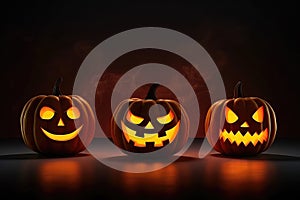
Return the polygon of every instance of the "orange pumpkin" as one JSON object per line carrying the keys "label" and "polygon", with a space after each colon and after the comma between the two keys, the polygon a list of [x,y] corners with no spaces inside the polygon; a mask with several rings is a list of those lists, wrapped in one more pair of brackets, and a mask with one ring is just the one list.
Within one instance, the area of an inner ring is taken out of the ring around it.
{"label": "orange pumpkin", "polygon": [[114,144],[126,151],[125,153],[130,154],[130,152],[137,153],[147,153],[156,151],[163,148],[165,149],[164,153],[171,155],[181,150],[188,138],[188,132],[189,120],[182,106],[177,101],[169,99],[157,99],[155,94],[158,84],[153,84],[150,88],[146,99],[134,98],[127,99],[120,103],[113,115],[111,126],[112,131],[111,133]]}
{"label": "orange pumpkin", "polygon": [[36,152],[50,156],[60,155],[61,156],[67,156],[74,155],[86,149],[86,146],[90,144],[94,136],[95,126],[95,118],[92,110],[87,101],[77,95],[62,95],[59,87],[63,79],[59,78],[54,87],[52,95],[39,95],[32,98],[26,103],[22,111],[20,118],[21,131],[23,140],[29,148]]}
{"label": "orange pumpkin", "polygon": [[248,155],[255,155],[265,151],[271,146],[275,138],[277,129],[277,124],[274,110],[268,102],[258,97],[243,97],[241,83],[239,81],[235,87],[233,98],[220,100],[214,103],[208,110],[205,122],[205,130],[208,141],[216,151],[226,155],[235,155],[239,156]]}

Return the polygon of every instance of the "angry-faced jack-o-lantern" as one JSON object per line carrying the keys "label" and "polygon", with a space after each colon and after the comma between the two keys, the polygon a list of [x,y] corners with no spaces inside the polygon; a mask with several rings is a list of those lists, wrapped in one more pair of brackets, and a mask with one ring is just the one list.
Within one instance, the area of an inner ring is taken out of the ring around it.
{"label": "angry-faced jack-o-lantern", "polygon": [[128,99],[121,102],[114,112],[111,126],[112,130],[111,134],[114,144],[126,151],[127,154],[131,152],[138,153],[146,153],[155,151],[162,148],[167,148],[167,154],[172,155],[182,149],[186,142],[188,137],[188,126],[189,120],[182,106],[176,101],[169,99],[157,99],[155,94],[158,84],[153,84],[150,88],[147,96],[145,99],[135,98]]}
{"label": "angry-faced jack-o-lantern", "polygon": [[93,112],[87,101],[77,95],[62,95],[59,87],[62,80],[61,78],[57,80],[53,90],[53,95],[39,95],[32,98],[26,103],[22,111],[20,119],[22,138],[26,145],[31,149],[39,153],[51,156],[59,155],[66,156],[76,154],[86,149],[86,146],[90,144],[94,136],[95,126],[95,120]]}
{"label": "angry-faced jack-o-lantern", "polygon": [[243,97],[242,91],[241,82],[238,82],[234,91],[234,97],[231,99],[225,99],[215,102],[208,110],[205,123],[205,129],[207,138],[209,142],[214,148],[217,151],[223,154],[240,156],[245,155],[255,155],[265,151],[272,145],[276,135],[277,125],[274,111],[268,102],[258,97]]}

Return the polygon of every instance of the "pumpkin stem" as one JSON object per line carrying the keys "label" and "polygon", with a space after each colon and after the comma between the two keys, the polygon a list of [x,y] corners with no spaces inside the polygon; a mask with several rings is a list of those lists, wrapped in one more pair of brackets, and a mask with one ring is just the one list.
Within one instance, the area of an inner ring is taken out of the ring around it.
{"label": "pumpkin stem", "polygon": [[155,94],[156,92],[156,90],[159,85],[160,84],[155,83],[153,84],[152,84],[150,88],[146,97],[144,98],[146,99],[150,99],[157,100],[157,98]]}
{"label": "pumpkin stem", "polygon": [[240,80],[235,86],[234,89],[234,98],[236,98],[243,97],[242,84]]}
{"label": "pumpkin stem", "polygon": [[53,89],[53,95],[57,96],[62,95],[62,93],[60,89],[60,85],[61,85],[63,79],[61,78],[63,77],[59,77],[56,81],[54,86]]}

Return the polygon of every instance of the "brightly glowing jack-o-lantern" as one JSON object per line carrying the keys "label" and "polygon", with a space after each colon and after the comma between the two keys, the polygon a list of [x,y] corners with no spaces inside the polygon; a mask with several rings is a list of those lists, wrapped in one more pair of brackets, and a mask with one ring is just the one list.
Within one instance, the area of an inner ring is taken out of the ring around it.
{"label": "brightly glowing jack-o-lantern", "polygon": [[277,125],[274,111],[268,102],[258,97],[243,97],[242,94],[241,82],[238,82],[234,91],[234,98],[220,100],[214,103],[208,110],[205,123],[205,129],[207,138],[209,142],[214,148],[217,151],[223,154],[230,155],[253,155],[258,154],[268,149],[272,144],[276,135]]}
{"label": "brightly glowing jack-o-lantern", "polygon": [[20,119],[22,138],[26,145],[31,149],[39,153],[49,155],[74,155],[86,149],[86,146],[90,144],[94,136],[95,124],[95,120],[93,112],[87,101],[77,95],[62,95],[60,91],[59,86],[62,80],[60,77],[57,81],[53,90],[53,95],[39,95],[32,98],[26,103],[22,111]]}
{"label": "brightly glowing jack-o-lantern", "polygon": [[145,99],[135,98],[128,99],[120,103],[114,113],[111,126],[112,130],[111,134],[114,144],[124,150],[128,151],[127,153],[131,152],[138,153],[146,153],[155,151],[159,149],[167,147],[168,148],[167,152],[171,155],[179,151],[186,143],[188,136],[188,125],[189,121],[183,108],[178,102],[170,99],[157,99],[155,95],[156,88],[160,85],[154,83],[150,88],[147,96]]}

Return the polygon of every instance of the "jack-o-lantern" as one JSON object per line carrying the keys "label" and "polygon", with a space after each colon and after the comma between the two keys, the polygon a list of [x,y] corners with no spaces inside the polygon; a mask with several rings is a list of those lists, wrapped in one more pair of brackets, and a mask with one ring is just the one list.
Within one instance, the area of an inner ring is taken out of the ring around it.
{"label": "jack-o-lantern", "polygon": [[256,155],[268,149],[272,144],[275,138],[277,129],[277,124],[274,110],[269,103],[262,99],[257,97],[243,97],[241,82],[238,82],[235,87],[234,92],[234,97],[231,99],[223,99],[214,103],[208,110],[205,122],[205,130],[208,141],[213,147],[217,151],[225,155],[241,156],[246,155]]}
{"label": "jack-o-lantern", "polygon": [[86,146],[90,144],[94,136],[95,126],[95,118],[92,110],[88,102],[78,95],[62,95],[59,87],[63,79],[59,78],[56,82],[53,91],[53,95],[39,95],[32,98],[27,102],[23,108],[20,118],[21,132],[24,143],[31,149],[36,152],[50,156],[67,156],[74,155],[86,149]]}
{"label": "jack-o-lantern", "polygon": [[111,131],[112,140],[116,146],[126,151],[125,153],[130,154],[131,152],[136,153],[146,153],[153,152],[160,149],[165,148],[164,154],[172,155],[181,150],[185,144],[188,138],[188,132],[189,120],[182,106],[177,101],[169,99],[157,99],[156,95],[155,95],[158,84],[152,84],[145,99],[135,98],[127,99],[120,103],[113,114],[111,127],[112,133]]}

